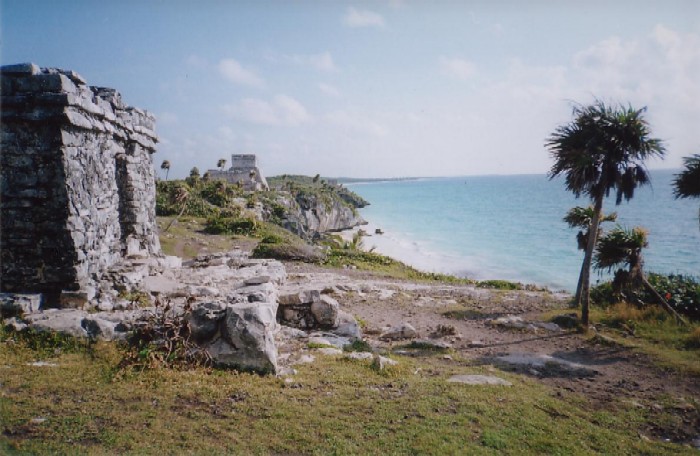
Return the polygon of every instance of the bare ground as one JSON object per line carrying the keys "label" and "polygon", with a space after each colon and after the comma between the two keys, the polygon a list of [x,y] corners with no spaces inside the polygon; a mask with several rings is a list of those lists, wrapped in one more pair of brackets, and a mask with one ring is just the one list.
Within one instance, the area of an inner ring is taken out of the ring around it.
{"label": "bare ground", "polygon": [[[596,410],[613,410],[619,407],[639,407],[648,415],[647,426],[639,431],[641,436],[686,443],[700,438],[700,377],[658,367],[650,357],[591,334],[583,334],[575,330],[550,331],[543,328],[516,329],[493,326],[489,321],[500,316],[518,316],[527,322],[542,322],[546,312],[567,308],[569,299],[567,295],[544,292],[487,290],[468,285],[430,285],[392,279],[381,279],[370,273],[350,270],[331,270],[309,265],[287,264],[289,282],[337,284],[336,298],[344,309],[359,318],[365,324],[365,336],[373,345],[390,350],[406,345],[406,341],[388,342],[379,340],[379,334],[388,327],[408,323],[416,328],[421,338],[430,338],[450,343],[454,349],[445,361],[466,365],[490,365],[531,377],[551,387],[554,395],[571,397]],[[583,369],[563,369],[551,362],[539,367],[506,365],[496,358],[510,354],[547,355],[580,365]]]}
{"label": "bare ground", "polygon": [[[407,322],[417,329],[421,337],[438,339],[452,344],[453,352],[446,361],[466,365],[491,365],[533,378],[552,388],[553,394],[582,402],[593,409],[602,411],[631,406],[640,408],[648,417],[646,426],[639,430],[641,437],[698,445],[700,438],[700,377],[658,367],[650,357],[619,345],[607,343],[605,339],[571,330],[560,331],[507,329],[490,325],[488,321],[499,316],[514,315],[533,322],[542,321],[545,312],[567,308],[569,296],[546,292],[489,290],[466,286],[423,284],[403,280],[382,278],[371,272],[356,270],[331,269],[308,264],[286,263],[289,283],[341,286],[336,298],[344,309],[365,323],[364,334],[372,345],[389,350],[402,346],[407,342],[383,342],[378,337],[385,328]],[[540,368],[508,366],[497,361],[497,357],[514,353],[548,355],[585,366],[584,370],[566,370],[550,364]],[[174,248],[177,255],[184,253],[186,243],[195,245],[191,256],[209,251],[236,248],[251,252],[257,241],[236,239],[229,245],[210,245],[211,236],[203,235],[184,240],[177,239]],[[435,336],[446,329],[454,328],[454,335]]]}

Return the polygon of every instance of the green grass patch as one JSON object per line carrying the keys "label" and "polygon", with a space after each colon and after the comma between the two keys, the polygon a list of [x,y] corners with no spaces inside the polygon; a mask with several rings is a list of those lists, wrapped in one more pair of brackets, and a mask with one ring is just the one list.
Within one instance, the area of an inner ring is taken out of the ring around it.
{"label": "green grass patch", "polygon": [[373,352],[371,345],[367,342],[361,339],[357,339],[350,344],[344,346],[344,351],[351,352]]}
{"label": "green grass patch", "polygon": [[634,348],[651,356],[661,366],[700,376],[700,343],[700,324],[695,323],[689,326],[679,326],[674,319],[658,306],[649,306],[642,308],[626,303],[619,303],[603,309],[596,307],[592,308],[591,317],[593,321],[600,322],[608,328],[603,328],[603,333],[610,336],[619,344]]}
{"label": "green grass patch", "polygon": [[370,271],[388,277],[420,281],[436,282],[454,284],[470,284],[475,283],[471,280],[467,279],[445,274],[424,272],[416,269],[392,258],[373,252],[351,249],[331,249],[328,253],[324,264],[331,267],[344,267],[353,266],[360,270]]}
{"label": "green grass patch", "polygon": [[453,374],[486,373],[486,368],[450,365],[433,358],[414,359],[399,357],[399,367],[376,372],[370,365],[320,356],[315,363],[299,366],[291,384],[277,377],[199,368],[184,370],[156,368],[140,372],[116,370],[122,352],[113,344],[96,344],[93,354],[61,352],[52,359],[58,367],[32,367],[25,364],[37,355],[32,349],[5,341],[0,348],[3,390],[0,399],[0,451],[13,454],[455,454],[658,454],[662,453],[695,454],[691,448],[640,439],[637,431],[646,424],[645,411],[619,403],[609,411],[593,412],[575,396],[556,397],[546,386],[511,373],[498,373],[515,384],[512,388],[474,387],[445,382]]}

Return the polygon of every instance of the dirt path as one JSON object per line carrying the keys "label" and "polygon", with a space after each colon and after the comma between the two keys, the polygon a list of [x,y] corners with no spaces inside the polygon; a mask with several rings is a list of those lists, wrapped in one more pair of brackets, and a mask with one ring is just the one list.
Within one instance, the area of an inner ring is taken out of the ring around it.
{"label": "dirt path", "polygon": [[[557,396],[577,396],[574,400],[584,400],[592,409],[603,410],[626,406],[640,407],[647,416],[647,427],[640,431],[641,435],[681,442],[690,442],[700,437],[700,379],[658,368],[649,357],[609,342],[605,338],[586,336],[570,330],[550,330],[540,327],[513,329],[489,324],[493,319],[506,316],[520,317],[524,322],[542,323],[544,312],[567,308],[568,296],[540,292],[484,290],[469,286],[420,285],[408,282],[378,279],[370,274],[353,271],[330,271],[310,266],[289,264],[288,270],[290,282],[323,284],[336,287],[336,298],[343,308],[364,321],[366,338],[373,344],[392,349],[407,342],[380,342],[378,335],[388,327],[408,323],[417,329],[420,338],[430,338],[452,344],[454,362],[469,365],[491,365],[536,379],[551,387]],[[499,357],[510,356],[523,358],[534,357],[542,366],[505,364]],[[563,360],[563,367],[551,361]]]}

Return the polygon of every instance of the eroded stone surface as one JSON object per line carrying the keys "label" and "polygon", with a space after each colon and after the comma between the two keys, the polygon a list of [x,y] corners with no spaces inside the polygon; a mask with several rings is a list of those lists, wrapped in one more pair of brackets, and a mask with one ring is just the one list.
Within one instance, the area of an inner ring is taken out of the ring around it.
{"label": "eroded stone surface", "polygon": [[51,68],[40,68],[33,64],[1,66],[2,98],[1,123],[2,151],[0,158],[0,219],[2,292],[43,293],[48,304],[80,307],[101,293],[94,283],[125,257],[141,258],[160,254],[155,218],[155,180],[151,157],[157,141],[154,116],[123,103],[120,94],[112,89],[88,86],[83,78],[74,72]]}

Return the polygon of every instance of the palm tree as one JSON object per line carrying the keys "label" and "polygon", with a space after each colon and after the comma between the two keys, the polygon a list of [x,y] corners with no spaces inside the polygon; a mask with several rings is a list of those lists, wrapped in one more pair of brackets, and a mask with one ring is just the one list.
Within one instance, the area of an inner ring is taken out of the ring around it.
{"label": "palm tree", "polygon": [[604,235],[599,239],[594,261],[596,269],[606,269],[610,271],[617,266],[626,265],[627,271],[621,268],[616,271],[613,282],[613,289],[615,293],[628,299],[632,299],[634,290],[644,287],[664,308],[668,312],[675,318],[678,323],[686,323],[682,318],[654,288],[648,281],[644,273],[642,250],[648,246],[647,231],[639,226],[632,229],[624,229],[619,226]]}
{"label": "palm tree", "polygon": [[171,164],[170,163],[168,160],[163,160],[160,167],[161,169],[166,171],[166,181],[168,180],[168,176]]}
{"label": "palm tree", "polygon": [[[696,154],[692,156],[684,158],[685,169],[680,174],[676,175],[676,179],[674,181],[674,193],[677,199],[678,198],[700,197],[700,154]],[[700,210],[699,212],[699,221],[700,219]]]}
{"label": "palm tree", "polygon": [[172,204],[177,205],[181,205],[181,209],[178,215],[172,219],[164,230],[165,233],[170,229],[174,222],[180,218],[186,209],[191,195],[187,185],[181,184],[171,190],[170,197]]}
{"label": "palm tree", "polygon": [[[590,228],[594,214],[594,207],[590,206],[584,207],[577,206],[569,210],[563,220],[571,228],[579,228],[577,235],[578,250],[585,250],[588,242],[588,237],[590,232]],[[583,273],[583,266],[579,276],[576,292],[575,301],[576,305],[579,305],[581,296]],[[601,214],[600,223],[611,221],[616,221],[617,214],[614,212],[610,214]],[[598,229],[598,237],[603,230]]]}
{"label": "palm tree", "polygon": [[217,161],[217,167],[221,169],[223,171],[226,165],[227,161],[226,159],[222,158]]}
{"label": "palm tree", "polygon": [[650,137],[651,131],[643,115],[647,108],[634,109],[630,106],[606,106],[604,102],[597,100],[591,106],[575,105],[573,109],[574,120],[570,123],[557,128],[545,142],[555,162],[549,173],[550,179],[563,175],[567,189],[577,197],[585,195],[591,199],[594,209],[589,231],[594,235],[588,237],[582,268],[580,303],[582,310],[582,323],[586,328],[589,323],[590,285],[590,271],[593,252],[597,239],[604,198],[614,191],[616,195],[616,205],[633,197],[635,189],[650,182],[649,174],[643,165],[646,159],[664,156],[665,149],[660,140]]}

